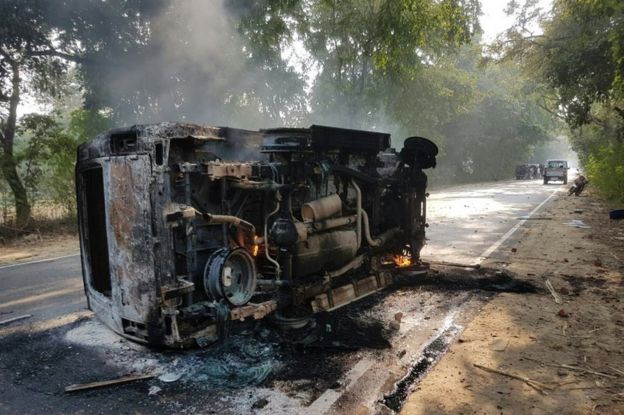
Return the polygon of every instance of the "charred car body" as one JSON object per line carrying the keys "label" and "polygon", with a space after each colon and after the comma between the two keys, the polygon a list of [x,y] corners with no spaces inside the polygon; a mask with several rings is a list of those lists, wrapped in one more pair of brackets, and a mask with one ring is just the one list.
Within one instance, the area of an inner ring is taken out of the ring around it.
{"label": "charred car body", "polygon": [[389,134],[316,126],[304,129],[245,130],[183,124],[164,123],[112,130],[79,147],[76,174],[83,275],[89,308],[112,329],[128,338],[147,343],[174,347],[205,346],[225,336],[228,326],[238,320],[260,319],[270,315],[287,324],[311,313],[332,310],[390,285],[398,268],[405,274],[418,274],[427,268],[418,257],[425,241],[427,177],[422,170],[435,166],[437,147],[427,139],[416,137],[406,139],[400,154],[391,149]]}

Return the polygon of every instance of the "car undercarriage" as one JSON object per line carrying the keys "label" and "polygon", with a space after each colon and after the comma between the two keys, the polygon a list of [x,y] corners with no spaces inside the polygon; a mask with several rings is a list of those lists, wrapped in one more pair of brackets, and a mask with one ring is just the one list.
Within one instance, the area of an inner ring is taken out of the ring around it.
{"label": "car undercarriage", "polygon": [[425,273],[428,265],[420,260],[420,252],[425,242],[427,179],[424,169],[435,167],[438,148],[430,141],[420,137],[407,137],[399,153],[390,147],[390,134],[313,125],[309,128],[283,128],[255,131],[187,124],[161,123],[112,130],[79,147],[76,179],[84,285],[90,309],[115,332],[139,342],[174,347],[207,346],[227,336],[228,327],[239,321],[263,319],[268,316],[287,328],[304,326],[312,314],[332,310],[390,286],[398,274],[408,277]]}

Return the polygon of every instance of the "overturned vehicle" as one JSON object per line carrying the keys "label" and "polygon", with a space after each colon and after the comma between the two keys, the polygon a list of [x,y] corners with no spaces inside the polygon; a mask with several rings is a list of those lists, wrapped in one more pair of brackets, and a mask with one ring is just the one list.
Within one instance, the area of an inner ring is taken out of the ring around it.
{"label": "overturned vehicle", "polygon": [[437,148],[431,141],[418,137],[407,138],[400,153],[390,148],[390,134],[317,126],[304,129],[278,129],[255,131],[185,124],[163,123],[112,130],[79,147],[76,174],[83,276],[89,307],[106,324],[121,335],[140,342],[173,347],[206,346],[224,337],[235,322],[270,317],[280,324],[296,327],[316,312],[329,311],[388,287],[398,273],[414,276],[427,270],[419,255],[425,241],[427,178],[422,169],[435,167]]}

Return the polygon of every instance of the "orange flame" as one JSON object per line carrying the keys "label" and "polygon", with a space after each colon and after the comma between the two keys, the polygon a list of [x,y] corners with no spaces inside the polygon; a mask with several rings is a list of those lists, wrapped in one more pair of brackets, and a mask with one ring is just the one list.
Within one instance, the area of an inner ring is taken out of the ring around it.
{"label": "orange flame", "polygon": [[410,256],[400,255],[394,255],[392,259],[393,259],[394,263],[399,267],[406,267],[411,265],[412,261]]}
{"label": "orange flame", "polygon": [[254,257],[258,255],[259,249],[259,245],[255,244],[252,247],[252,252],[251,252]]}

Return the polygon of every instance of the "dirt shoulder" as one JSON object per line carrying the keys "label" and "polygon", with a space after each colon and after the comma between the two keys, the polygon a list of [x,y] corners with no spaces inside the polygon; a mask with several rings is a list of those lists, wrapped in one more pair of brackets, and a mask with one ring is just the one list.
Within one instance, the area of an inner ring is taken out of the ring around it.
{"label": "dirt shoulder", "polygon": [[[529,280],[544,288],[544,294],[525,294],[503,293],[492,299],[468,325],[446,354],[406,401],[401,414],[443,414],[452,413],[475,414],[548,414],[557,412],[568,414],[624,414],[624,263],[624,221],[608,220],[608,207],[592,194],[569,198],[562,193],[546,208],[536,215],[543,220],[529,220],[519,241],[511,250],[506,268],[520,278]],[[474,364],[540,382],[532,387],[524,381],[478,368]],[[551,283],[562,304],[557,303],[546,287],[547,279]],[[568,222],[581,219],[580,227],[569,226]]]}
{"label": "dirt shoulder", "polygon": [[35,233],[4,243],[0,243],[0,266],[17,263],[33,261],[75,254],[79,254],[79,248],[78,235],[71,233],[47,234],[41,235]]}

